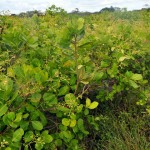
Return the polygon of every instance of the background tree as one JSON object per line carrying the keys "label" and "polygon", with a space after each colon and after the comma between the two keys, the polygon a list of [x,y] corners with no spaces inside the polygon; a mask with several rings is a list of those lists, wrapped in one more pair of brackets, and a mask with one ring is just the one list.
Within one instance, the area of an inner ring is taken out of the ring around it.
{"label": "background tree", "polygon": [[47,9],[46,10],[46,14],[52,15],[53,16],[57,14],[61,14],[62,15],[67,14],[67,13],[64,9],[60,7],[55,7],[57,6],[53,5]]}

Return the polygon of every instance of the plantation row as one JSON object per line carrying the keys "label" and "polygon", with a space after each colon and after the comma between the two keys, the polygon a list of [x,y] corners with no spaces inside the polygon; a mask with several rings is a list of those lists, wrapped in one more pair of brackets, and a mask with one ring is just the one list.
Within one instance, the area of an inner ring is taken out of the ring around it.
{"label": "plantation row", "polygon": [[[15,150],[22,149],[26,150],[35,149],[39,150],[43,149],[48,150],[62,149],[75,150],[90,149],[90,137],[100,139],[101,131],[100,133],[103,112],[102,105],[110,101],[120,106],[124,109],[126,103],[131,106],[138,109],[139,113],[143,113],[148,116],[150,113],[149,98],[150,89],[149,85],[150,81],[150,32],[150,12],[142,11],[134,12],[111,13],[93,14],[82,18],[77,15],[58,15],[52,16],[48,15],[39,17],[35,15],[31,18],[21,18],[9,16],[0,16],[0,111],[0,149],[5,150]],[[106,108],[111,109],[109,105]]]}

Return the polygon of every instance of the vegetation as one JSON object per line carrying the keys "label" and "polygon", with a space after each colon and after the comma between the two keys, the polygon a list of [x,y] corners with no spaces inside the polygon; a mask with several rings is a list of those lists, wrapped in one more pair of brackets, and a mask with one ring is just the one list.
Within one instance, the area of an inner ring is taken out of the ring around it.
{"label": "vegetation", "polygon": [[53,5],[46,10],[46,14],[48,14],[52,16],[55,15],[59,15],[57,14],[61,15],[64,15],[68,13],[63,9],[59,7],[57,7],[54,5]]}
{"label": "vegetation", "polygon": [[150,108],[150,89],[149,85],[150,81],[150,32],[150,12],[145,10],[129,12],[125,11],[120,12],[116,11],[113,12],[105,11],[99,14],[84,15],[81,19],[80,14],[67,14],[63,9],[52,6],[48,9],[45,16],[39,16],[36,14],[29,18],[20,18],[16,16],[0,16],[0,149],[5,150],[15,150],[22,149],[27,150],[38,149],[53,150],[57,149],[64,150],[91,150],[95,149],[112,150],[146,150],[150,148],[150,126],[149,122]]}

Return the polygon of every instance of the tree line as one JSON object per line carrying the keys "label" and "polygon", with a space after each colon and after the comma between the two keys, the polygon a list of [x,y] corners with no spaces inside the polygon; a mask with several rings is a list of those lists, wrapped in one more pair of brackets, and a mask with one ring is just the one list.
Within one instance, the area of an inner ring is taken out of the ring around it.
{"label": "tree line", "polygon": [[[96,12],[92,12],[84,11],[84,12],[79,10],[79,8],[75,8],[75,10],[73,10],[69,13],[62,8],[60,7],[58,7],[54,5],[50,6],[49,8],[47,8],[45,12],[41,12],[40,10],[36,10],[24,12],[22,12],[18,14],[11,14],[11,16],[27,17],[31,17],[36,14],[38,16],[42,16],[48,14],[52,16],[59,14],[63,15],[70,14],[77,14],[84,15],[93,14],[107,12],[126,12],[127,10],[127,8],[112,7],[114,6],[102,8],[100,11]],[[142,10],[144,9],[148,11],[150,11],[150,7],[146,7],[148,8],[142,8]]]}

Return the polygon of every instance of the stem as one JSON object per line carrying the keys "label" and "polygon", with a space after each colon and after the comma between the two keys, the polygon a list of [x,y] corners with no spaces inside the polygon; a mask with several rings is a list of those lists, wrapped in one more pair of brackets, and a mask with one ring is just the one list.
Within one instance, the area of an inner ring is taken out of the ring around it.
{"label": "stem", "polygon": [[74,95],[76,95],[79,85],[79,81],[80,83],[79,78],[78,65],[78,55],[77,42],[77,35],[75,35],[74,40],[74,44],[73,42],[74,46],[74,50],[75,62],[76,69],[77,81],[76,85],[77,85],[75,90]]}
{"label": "stem", "polygon": [[77,85],[75,90],[74,95],[76,95],[79,85],[79,80],[77,80]]}
{"label": "stem", "polygon": [[77,43],[77,36],[75,34],[74,47],[75,52],[74,50],[75,54],[74,52],[75,57],[75,61],[76,69],[77,79],[78,77],[78,56]]}
{"label": "stem", "polygon": [[84,86],[80,95],[78,96],[82,97],[84,93],[85,94],[87,92],[90,87],[89,85],[84,85]]}

